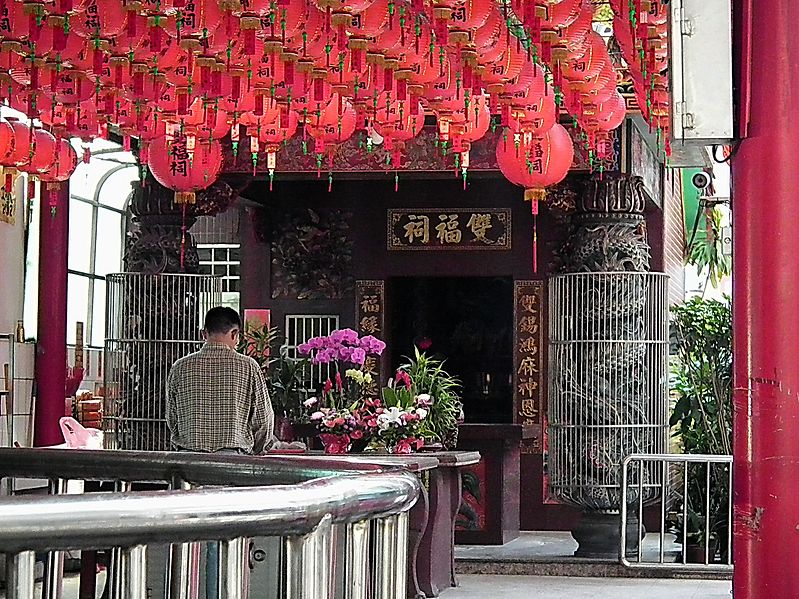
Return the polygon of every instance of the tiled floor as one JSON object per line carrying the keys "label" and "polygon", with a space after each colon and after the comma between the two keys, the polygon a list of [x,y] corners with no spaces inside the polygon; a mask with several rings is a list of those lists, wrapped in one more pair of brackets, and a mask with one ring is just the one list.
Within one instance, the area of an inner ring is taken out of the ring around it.
{"label": "tiled floor", "polygon": [[581,578],[517,576],[461,575],[459,588],[449,590],[442,594],[442,599],[485,599],[490,598],[513,599],[731,599],[731,583],[726,581],[689,580]]}

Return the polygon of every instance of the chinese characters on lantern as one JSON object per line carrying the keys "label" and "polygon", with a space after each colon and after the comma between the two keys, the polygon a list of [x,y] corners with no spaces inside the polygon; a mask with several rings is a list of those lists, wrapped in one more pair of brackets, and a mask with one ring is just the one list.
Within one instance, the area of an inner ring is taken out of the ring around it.
{"label": "chinese characters on lantern", "polygon": [[514,289],[514,308],[515,330],[514,355],[514,391],[516,411],[516,421],[523,425],[534,426],[540,430],[533,439],[525,440],[522,447],[522,453],[541,454],[541,439],[540,428],[542,423],[541,406],[543,380],[542,375],[542,356],[543,316],[542,311],[543,285],[542,281],[516,281]]}
{"label": "chinese characters on lantern", "polygon": [[[383,281],[373,280],[358,280],[356,284],[356,318],[358,331],[361,336],[371,335],[380,339],[385,338],[384,307],[385,286]],[[373,383],[367,391],[370,395],[377,396],[381,372],[381,362],[379,357],[368,355],[363,369],[373,375]]]}
{"label": "chinese characters on lantern", "polygon": [[387,249],[392,250],[511,250],[511,210],[485,208],[465,209],[457,208],[447,209],[389,209],[387,218],[388,228],[388,238]]}

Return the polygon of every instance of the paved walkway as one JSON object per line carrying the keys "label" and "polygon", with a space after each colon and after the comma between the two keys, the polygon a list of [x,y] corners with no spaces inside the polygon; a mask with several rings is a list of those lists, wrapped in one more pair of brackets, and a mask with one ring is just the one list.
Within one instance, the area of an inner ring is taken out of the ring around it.
{"label": "paved walkway", "polygon": [[731,583],[727,581],[599,578],[577,578],[553,577],[471,575],[459,575],[460,588],[445,591],[442,595],[442,599],[486,599],[490,598],[513,599],[731,599]]}

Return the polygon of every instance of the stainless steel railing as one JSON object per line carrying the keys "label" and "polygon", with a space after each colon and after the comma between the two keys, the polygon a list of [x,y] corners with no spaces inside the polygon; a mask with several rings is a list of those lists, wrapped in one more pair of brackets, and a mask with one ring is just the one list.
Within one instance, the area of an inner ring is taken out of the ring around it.
{"label": "stainless steel railing", "polygon": [[[355,459],[345,461],[337,471],[319,459],[141,452],[26,450],[0,450],[0,476],[51,478],[51,492],[62,490],[68,479],[117,480],[116,492],[75,495],[19,496],[0,500],[0,546],[7,556],[7,599],[32,599],[34,552],[47,551],[43,598],[58,599],[61,594],[62,551],[114,548],[109,569],[109,594],[112,599],[142,599],[147,596],[148,545],[171,543],[163,597],[193,599],[199,595],[198,542],[221,541],[217,581],[221,599],[248,597],[249,537],[280,537],[281,596],[290,599],[330,599],[338,587],[347,599],[405,599],[408,511],[415,502],[420,488],[416,477],[406,472]],[[170,491],[130,491],[133,481],[169,481]],[[206,485],[251,485],[237,488],[191,488]]]}
{"label": "stainless steel railing", "polygon": [[[657,454],[635,454],[624,458],[622,465],[620,559],[622,564],[631,568],[670,569],[693,571],[728,573],[732,571],[732,455]],[[629,534],[630,520],[640,527],[644,520],[645,507],[659,509],[659,533],[655,548],[638,541],[637,547],[629,552],[630,540],[641,530]],[[657,497],[654,501],[647,499]]]}

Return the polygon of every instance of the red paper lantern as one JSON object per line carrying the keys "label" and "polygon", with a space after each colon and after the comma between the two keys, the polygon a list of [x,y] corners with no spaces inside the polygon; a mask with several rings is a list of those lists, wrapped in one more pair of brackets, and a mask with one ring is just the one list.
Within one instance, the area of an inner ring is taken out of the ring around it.
{"label": "red paper lantern", "polygon": [[26,172],[37,175],[47,172],[55,161],[57,152],[57,145],[55,137],[47,131],[38,128],[34,130],[33,153],[29,162],[20,169]]}
{"label": "red paper lantern", "polygon": [[63,139],[58,141],[55,159],[47,171],[38,176],[43,181],[67,181],[74,172],[78,163],[78,157],[76,152],[67,140]]}
{"label": "red paper lantern", "polygon": [[93,39],[98,38],[111,39],[119,36],[126,27],[127,11],[122,0],[85,0],[83,9],[70,18],[70,30],[84,39]]}
{"label": "red paper lantern", "polygon": [[6,122],[12,127],[14,139],[11,150],[7,156],[4,165],[20,168],[30,163],[33,149],[33,133],[28,125],[12,117],[7,117]]}
{"label": "red paper lantern", "polygon": [[3,118],[0,118],[0,165],[7,165],[10,157],[14,149],[16,140],[14,128],[12,126],[8,121]]}
{"label": "red paper lantern", "polygon": [[190,37],[200,38],[213,35],[222,22],[224,15],[216,0],[196,0],[192,2],[185,2],[180,6],[175,6],[175,11],[168,15],[163,26],[168,35],[181,38]]}
{"label": "red paper lantern", "polygon": [[511,182],[525,189],[525,200],[538,201],[544,198],[546,187],[556,184],[565,178],[573,161],[574,149],[570,134],[560,125],[556,123],[545,135],[538,137],[527,134],[518,134],[507,140],[499,139],[496,151],[497,162],[501,172]]}
{"label": "red paper lantern", "polygon": [[[308,133],[315,141],[314,151],[318,154],[324,154],[330,148],[347,140],[354,134],[356,127],[356,112],[350,103],[345,100],[339,101],[339,97],[334,97],[330,104],[316,116],[312,117],[306,122],[305,127]],[[338,109],[341,103],[341,110]]]}
{"label": "red paper lantern", "polygon": [[198,144],[192,149],[188,137],[177,134],[173,139],[162,138],[152,141],[155,147],[161,142],[167,151],[154,151],[150,153],[148,165],[153,176],[159,183],[175,191],[175,202],[181,204],[195,204],[195,193],[208,187],[217,179],[222,163],[221,147],[218,141]]}

